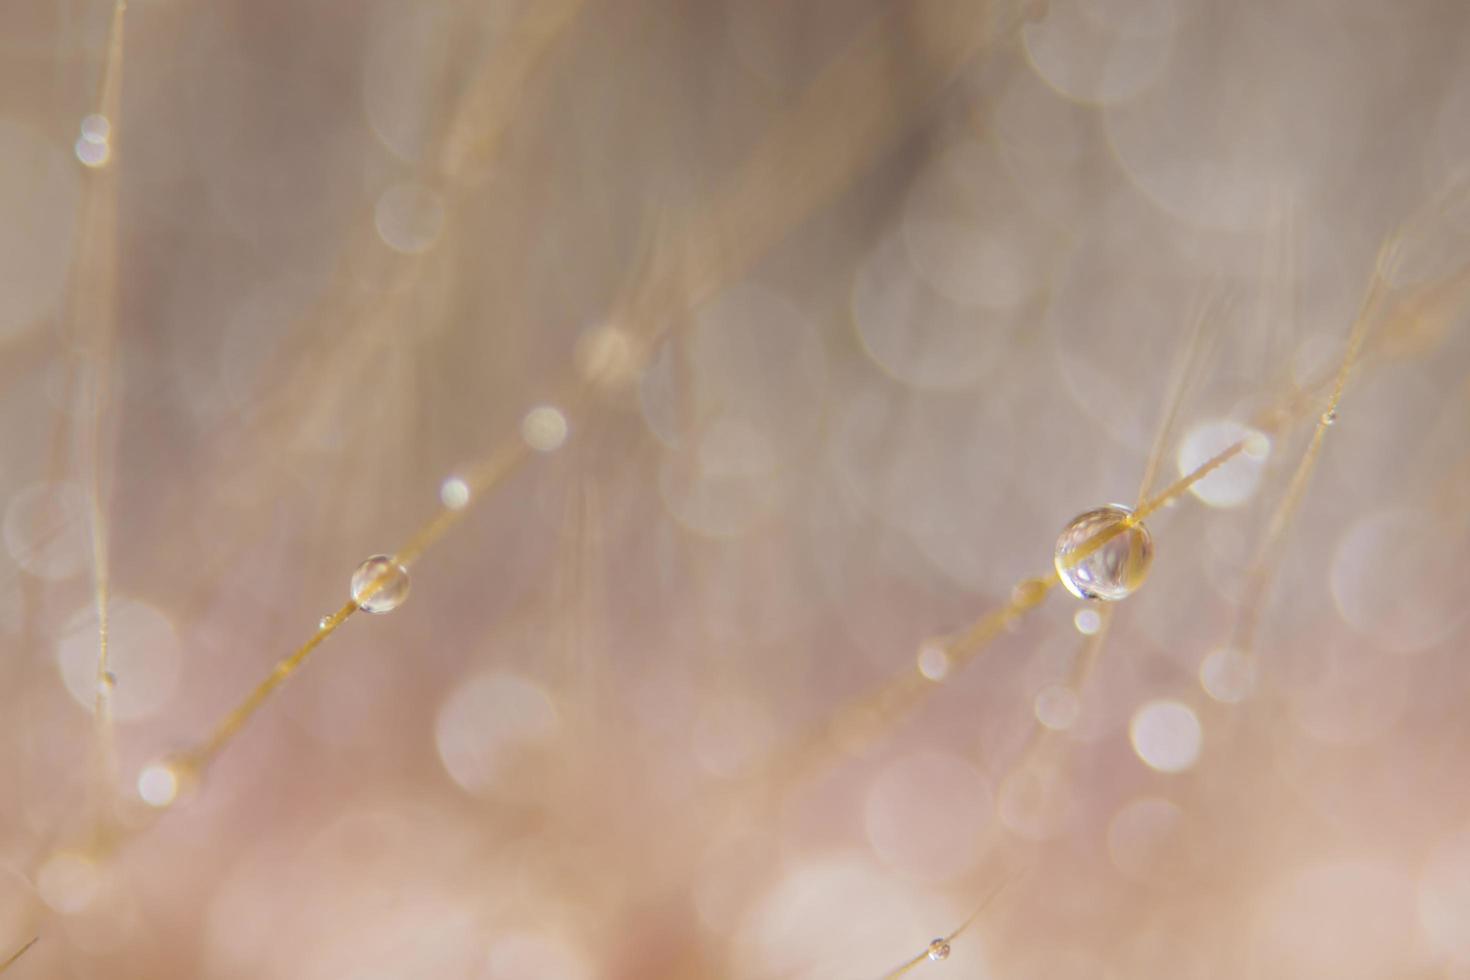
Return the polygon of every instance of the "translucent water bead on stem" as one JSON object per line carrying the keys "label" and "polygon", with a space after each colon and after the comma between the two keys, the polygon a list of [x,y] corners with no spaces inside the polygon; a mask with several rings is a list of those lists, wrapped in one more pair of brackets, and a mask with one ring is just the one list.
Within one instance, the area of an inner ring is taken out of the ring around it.
{"label": "translucent water bead on stem", "polygon": [[951,948],[948,942],[942,938],[933,940],[928,949],[928,958],[932,961],[939,961],[947,959],[951,952]]}
{"label": "translucent water bead on stem", "polygon": [[351,593],[353,599],[362,610],[371,613],[385,613],[394,610],[406,600],[411,586],[407,570],[387,555],[376,555],[364,561],[357,569],[351,578]]}
{"label": "translucent water bead on stem", "polygon": [[[1055,568],[1062,584],[1078,598],[1118,601],[1132,594],[1145,581],[1153,556],[1152,537],[1142,523],[1127,524],[1134,511],[1124,506],[1113,504],[1085,512],[1071,521],[1058,538],[1054,559]],[[1093,540],[1108,535],[1107,540]]]}

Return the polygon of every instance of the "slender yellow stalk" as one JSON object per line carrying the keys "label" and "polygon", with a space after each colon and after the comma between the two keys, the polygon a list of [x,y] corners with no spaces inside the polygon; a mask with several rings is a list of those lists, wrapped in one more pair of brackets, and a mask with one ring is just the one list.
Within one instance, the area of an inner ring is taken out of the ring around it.
{"label": "slender yellow stalk", "polygon": [[203,770],[241,729],[274,691],[297,671],[315,649],[358,609],[356,601],[349,601],[323,620],[319,628],[311,637],[288,656],[278,661],[270,673],[230,712],[221,721],[203,744],[183,757],[183,761],[197,774]]}
{"label": "slender yellow stalk", "polygon": [[40,936],[36,935],[15,952],[8,958],[4,962],[0,962],[0,973],[2,973],[14,964],[39,941]]}
{"label": "slender yellow stalk", "polygon": [[[977,25],[974,10],[953,0],[922,0],[904,13],[919,19],[929,31],[924,40],[936,50],[907,85],[893,89],[887,17],[880,20],[853,50],[814,82],[795,108],[774,126],[726,191],[676,241],[689,248],[692,259],[680,248],[655,251],[641,279],[627,294],[627,306],[614,321],[646,325],[643,332],[650,341],[667,329],[662,302],[673,302],[686,309],[707,297],[741,271],[795,223],[849,184],[872,161],[875,149],[887,146],[915,123],[909,110],[940,92],[987,38]],[[204,768],[242,728],[266,700],[358,606],[350,601],[294,652],[277,663],[270,674],[221,721],[207,741],[185,757],[196,768]],[[513,436],[468,474],[472,503],[517,470],[529,454],[524,442]],[[437,512],[394,557],[398,565],[411,565],[465,515],[466,508]],[[563,15],[536,28],[537,36],[553,37],[580,5],[569,1],[557,8]],[[446,170],[457,173],[467,150],[451,150]],[[571,399],[580,402],[586,388],[573,380],[564,387]],[[893,703],[922,693],[921,683],[910,691],[886,696]],[[1023,609],[1019,606],[994,624],[1000,628]],[[854,99],[854,85],[873,97]],[[789,206],[771,207],[772,194]],[[1035,601],[1051,586],[1043,583]]]}
{"label": "slender yellow stalk", "polygon": [[89,533],[92,552],[93,592],[98,627],[98,652],[94,681],[94,723],[100,792],[110,796],[116,781],[116,759],[112,703],[113,680],[109,662],[110,555],[105,480],[108,457],[104,428],[113,421],[110,415],[110,383],[116,322],[117,246],[117,182],[115,167],[123,63],[125,0],[115,0],[96,110],[107,120],[107,158],[101,171],[93,176],[82,215],[81,252],[74,275],[73,327],[91,362],[91,389],[83,437],[85,457],[88,461]]}
{"label": "slender yellow stalk", "polygon": [[[947,945],[969,929],[986,909],[1009,887],[1014,878],[1008,878],[1000,883],[987,894],[959,926],[946,935],[937,938],[934,942],[940,942]],[[885,975],[883,980],[890,980],[905,975],[917,966],[930,959],[930,947],[926,949]]]}

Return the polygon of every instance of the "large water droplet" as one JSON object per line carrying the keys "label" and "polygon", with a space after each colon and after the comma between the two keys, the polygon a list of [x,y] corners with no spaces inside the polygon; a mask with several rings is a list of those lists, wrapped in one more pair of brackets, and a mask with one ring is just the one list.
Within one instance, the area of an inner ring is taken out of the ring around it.
{"label": "large water droplet", "polygon": [[[1055,567],[1062,584],[1075,596],[1085,599],[1120,600],[1133,593],[1144,582],[1151,564],[1153,552],[1152,537],[1141,522],[1125,526],[1133,511],[1121,505],[1108,505],[1081,514],[1069,523],[1058,538],[1054,558]],[[1112,535],[1099,544],[1093,540],[1103,535]]]}
{"label": "large water droplet", "polygon": [[377,555],[366,560],[358,568],[351,578],[351,591],[353,599],[362,610],[371,613],[384,613],[394,610],[406,600],[409,592],[410,582],[407,570],[387,555]]}

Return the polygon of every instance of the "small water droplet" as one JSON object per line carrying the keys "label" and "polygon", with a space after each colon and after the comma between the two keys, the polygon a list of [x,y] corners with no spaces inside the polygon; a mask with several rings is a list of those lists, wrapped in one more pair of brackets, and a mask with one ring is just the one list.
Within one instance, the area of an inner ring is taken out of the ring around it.
{"label": "small water droplet", "polygon": [[152,761],[140,771],[136,786],[139,798],[149,806],[159,809],[170,807],[192,792],[197,786],[199,774],[196,764],[186,756],[177,754]]}
{"label": "small water droplet", "polygon": [[110,144],[105,141],[92,141],[83,137],[78,139],[74,145],[74,152],[79,162],[92,169],[97,169],[106,165],[110,156]]}
{"label": "small water droplet", "polygon": [[387,555],[376,555],[364,561],[357,569],[351,578],[351,594],[358,607],[369,613],[384,613],[394,610],[406,600],[409,592],[410,582],[407,570]]}
{"label": "small water droplet", "polygon": [[1321,415],[1321,423],[1328,426],[1332,425],[1337,421],[1338,415],[1336,409],[1329,409]]}
{"label": "small water droplet", "polygon": [[471,495],[469,486],[464,480],[457,477],[451,477],[444,481],[440,489],[440,498],[443,505],[449,510],[459,510],[468,505]]}
{"label": "small water droplet", "polygon": [[950,658],[948,653],[940,644],[930,642],[921,646],[917,658],[918,671],[927,679],[937,683],[945,679],[950,669]]}
{"label": "small water droplet", "polygon": [[950,944],[944,939],[940,938],[932,941],[928,948],[928,958],[932,961],[940,961],[945,960],[950,956],[951,950]]}
{"label": "small water droplet", "polygon": [[331,624],[331,616],[323,616],[319,621],[318,626],[320,630],[327,629]]}
{"label": "small water droplet", "polygon": [[[1069,523],[1058,538],[1054,556],[1055,567],[1062,584],[1075,596],[1085,599],[1120,600],[1132,594],[1145,581],[1154,552],[1151,536],[1142,522],[1129,524],[1133,511],[1125,506],[1113,504],[1085,512]],[[1110,535],[1100,543],[1093,540],[1105,535]]]}

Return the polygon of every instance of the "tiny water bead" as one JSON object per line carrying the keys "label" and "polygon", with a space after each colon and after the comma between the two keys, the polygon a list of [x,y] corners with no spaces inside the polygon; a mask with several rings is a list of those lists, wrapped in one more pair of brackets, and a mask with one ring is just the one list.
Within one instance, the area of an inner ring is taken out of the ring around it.
{"label": "tiny water bead", "polygon": [[932,941],[928,948],[928,959],[932,961],[940,961],[945,960],[950,956],[951,950],[950,944],[944,939],[940,938]]}
{"label": "tiny water bead", "polygon": [[138,777],[136,787],[139,798],[150,807],[161,809],[169,807],[178,799],[183,781],[180,767],[170,760],[161,760],[149,764],[142,769]]}
{"label": "tiny water bead", "polygon": [[83,118],[80,127],[80,135],[74,147],[78,160],[88,167],[97,168],[104,166],[110,156],[110,123],[106,117],[98,114],[94,114]]}
{"label": "tiny water bead", "polygon": [[[1131,595],[1147,577],[1153,555],[1152,537],[1142,522],[1130,523],[1133,511],[1125,506],[1112,504],[1083,513],[1069,523],[1058,538],[1054,556],[1055,569],[1063,585],[1077,598],[1116,601]],[[1093,541],[1105,535],[1105,540]]]}
{"label": "tiny water bead", "polygon": [[1323,425],[1330,426],[1337,422],[1338,414],[1335,409],[1329,409],[1323,413],[1320,420]]}
{"label": "tiny water bead", "polygon": [[921,646],[917,656],[917,664],[920,674],[927,679],[936,683],[943,681],[948,675],[950,668],[950,656],[943,646],[935,643],[926,643]]}
{"label": "tiny water bead", "polygon": [[470,500],[471,493],[468,484],[462,479],[458,477],[450,477],[443,482],[440,489],[440,498],[443,505],[449,510],[460,510],[467,506]]}
{"label": "tiny water bead", "polygon": [[407,570],[387,555],[376,555],[364,561],[353,574],[351,581],[351,595],[359,608],[368,613],[386,613],[398,608],[407,598],[411,586]]}

